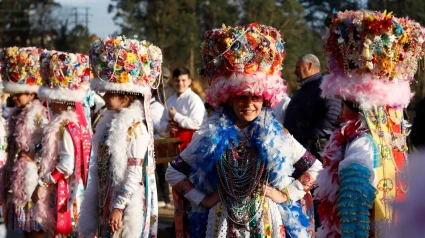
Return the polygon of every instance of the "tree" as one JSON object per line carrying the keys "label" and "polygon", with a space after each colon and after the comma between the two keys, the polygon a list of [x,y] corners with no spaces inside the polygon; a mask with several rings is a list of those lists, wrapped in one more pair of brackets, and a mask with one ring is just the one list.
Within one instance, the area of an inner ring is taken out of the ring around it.
{"label": "tree", "polygon": [[131,37],[137,35],[139,39],[145,39],[153,43],[161,48],[163,52],[165,64],[174,67],[184,65],[189,67],[191,71],[195,71],[195,63],[198,58],[199,62],[199,54],[194,53],[200,41],[201,34],[197,20],[197,0],[185,0],[181,1],[171,0],[138,0],[134,1],[126,0],[112,0],[116,4],[111,4],[109,8],[109,12],[115,12],[114,20],[121,28],[121,34]]}
{"label": "tree", "polygon": [[316,35],[320,35],[321,31],[324,27],[323,22],[328,13],[332,12],[334,8],[337,11],[351,10],[355,10],[362,9],[366,7],[363,1],[349,0],[345,1],[335,0],[298,0],[306,10],[305,20],[306,20],[310,28],[314,31]]}
{"label": "tree", "polygon": [[17,46],[37,46],[43,48],[50,46],[52,43],[52,38],[47,36],[54,36],[54,22],[52,18],[52,12],[60,6],[53,0],[4,0],[0,2],[0,45],[4,47],[16,45]]}

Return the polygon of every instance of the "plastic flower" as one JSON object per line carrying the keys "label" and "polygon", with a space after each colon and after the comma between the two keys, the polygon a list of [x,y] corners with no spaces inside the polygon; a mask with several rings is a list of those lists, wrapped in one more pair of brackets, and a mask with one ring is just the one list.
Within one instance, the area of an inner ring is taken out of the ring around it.
{"label": "plastic flower", "polygon": [[129,80],[128,74],[127,72],[123,72],[119,75],[119,79],[118,82],[121,83],[127,83]]}
{"label": "plastic flower", "polygon": [[136,61],[137,58],[135,54],[132,53],[128,53],[127,55],[127,59],[129,63],[134,63],[132,62]]}

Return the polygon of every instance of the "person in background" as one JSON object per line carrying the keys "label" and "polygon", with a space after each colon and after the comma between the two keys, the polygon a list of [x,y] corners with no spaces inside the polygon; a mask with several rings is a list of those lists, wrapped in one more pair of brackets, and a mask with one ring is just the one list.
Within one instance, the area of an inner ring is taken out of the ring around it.
{"label": "person in background", "polygon": [[156,100],[157,100],[162,103],[165,103],[168,98],[175,94],[175,92],[172,79],[170,81],[171,75],[170,70],[166,67],[162,67],[162,81],[160,84],[158,90],[160,91],[157,93]]}
{"label": "person in background", "polygon": [[301,86],[301,88],[295,92],[286,110],[284,121],[284,126],[294,137],[300,143],[315,156],[320,159],[320,152],[322,152],[331,132],[336,128],[338,119],[341,109],[341,102],[331,99],[325,99],[321,97],[322,90],[319,88],[323,78],[320,69],[320,63],[317,57],[311,54],[307,54],[300,57],[297,62],[295,72],[297,79]]}
{"label": "person in background", "polygon": [[416,115],[413,122],[412,129],[410,136],[413,144],[417,149],[424,147],[425,147],[425,97],[424,97],[417,103],[416,110]]}
{"label": "person in background", "polygon": [[102,110],[103,112],[106,108],[104,99],[100,95],[96,93],[94,96],[94,104],[90,109],[90,115],[92,126],[92,128],[95,128],[98,121],[102,115]]}
{"label": "person in background", "polygon": [[[170,208],[172,207],[170,199],[169,183],[165,179],[165,174],[168,167],[168,163],[163,163],[161,164],[156,164],[156,177],[158,200],[158,207],[161,208],[165,207]],[[165,112],[165,107],[158,101],[159,95],[158,91],[162,86],[162,81],[157,89],[152,89],[151,91],[152,97],[150,101],[150,108],[152,117],[152,121],[154,130],[154,139],[156,140],[161,139],[160,133],[161,129],[161,119]]]}
{"label": "person in background", "polygon": [[161,134],[167,137],[178,137],[181,142],[179,150],[183,151],[191,141],[193,133],[200,128],[206,113],[204,105],[200,97],[195,93],[194,93],[190,87],[192,81],[190,77],[190,72],[186,67],[181,67],[173,70],[173,76],[174,88],[176,92],[174,95],[167,99],[166,104],[168,109],[164,114],[161,120]]}

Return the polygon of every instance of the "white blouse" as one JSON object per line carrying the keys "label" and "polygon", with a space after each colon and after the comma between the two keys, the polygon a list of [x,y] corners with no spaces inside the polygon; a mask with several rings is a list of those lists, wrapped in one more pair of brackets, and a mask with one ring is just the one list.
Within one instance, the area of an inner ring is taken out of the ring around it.
{"label": "white blouse", "polygon": [[130,203],[132,195],[136,190],[137,187],[141,186],[140,184],[143,180],[143,164],[147,150],[148,144],[149,136],[146,125],[140,121],[139,123],[135,123],[128,129],[133,133],[127,133],[128,140],[127,149],[128,166],[126,171],[126,175],[124,183],[114,202],[113,208],[123,209]]}
{"label": "white blouse", "polygon": [[345,153],[344,158],[339,164],[338,172],[350,165],[356,163],[363,165],[371,171],[371,176],[369,180],[372,185],[376,186],[377,182],[376,169],[374,169],[374,153],[373,142],[368,138],[363,136],[356,139],[349,144],[347,146]]}

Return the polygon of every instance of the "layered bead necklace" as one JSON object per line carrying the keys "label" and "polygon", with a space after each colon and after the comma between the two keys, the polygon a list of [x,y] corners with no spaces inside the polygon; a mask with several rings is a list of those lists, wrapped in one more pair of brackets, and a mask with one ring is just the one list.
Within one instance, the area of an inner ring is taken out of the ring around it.
{"label": "layered bead necklace", "polygon": [[98,178],[99,200],[99,208],[103,208],[106,204],[110,187],[109,169],[110,157],[109,148],[106,142],[107,139],[109,134],[109,130],[105,130],[105,131],[100,142],[99,141],[98,156],[97,164],[98,168]]}
{"label": "layered bead necklace", "polygon": [[[237,225],[244,226],[256,217],[255,215],[260,209],[262,201],[259,201],[260,197],[264,197],[264,190],[263,185],[267,182],[268,174],[264,161],[259,156],[258,149],[247,145],[247,141],[242,141],[236,148],[233,144],[229,150],[228,148],[216,165],[220,182],[218,186],[219,195],[221,200],[228,212],[228,219]],[[257,208],[256,205],[258,201],[260,202]]]}

